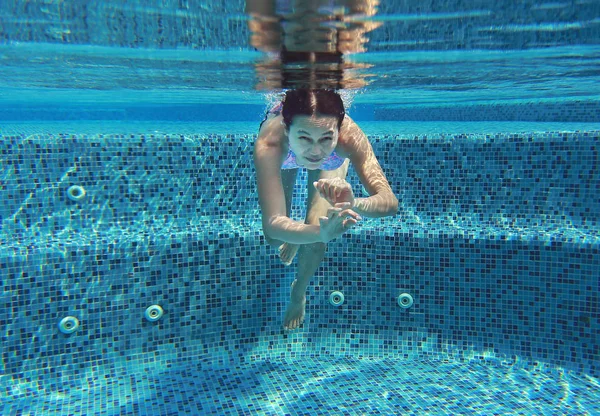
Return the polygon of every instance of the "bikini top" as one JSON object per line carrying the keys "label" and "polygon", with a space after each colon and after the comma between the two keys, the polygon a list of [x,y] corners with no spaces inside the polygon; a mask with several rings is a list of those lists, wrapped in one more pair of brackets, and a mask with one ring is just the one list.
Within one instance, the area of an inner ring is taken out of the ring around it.
{"label": "bikini top", "polygon": [[[335,151],[325,159],[319,168],[319,169],[328,171],[338,169],[344,162],[346,158],[340,157]],[[298,165],[296,160],[296,156],[291,149],[288,152],[287,156],[282,165],[281,169],[293,169],[303,167]]]}

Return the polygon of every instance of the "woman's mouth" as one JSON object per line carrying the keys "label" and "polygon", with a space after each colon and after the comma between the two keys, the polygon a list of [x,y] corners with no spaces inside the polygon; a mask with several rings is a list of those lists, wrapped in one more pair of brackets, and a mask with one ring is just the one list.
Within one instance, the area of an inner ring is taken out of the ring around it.
{"label": "woman's mouth", "polygon": [[306,161],[307,160],[312,163],[317,163],[322,161],[324,159],[322,158],[314,158],[306,157]]}

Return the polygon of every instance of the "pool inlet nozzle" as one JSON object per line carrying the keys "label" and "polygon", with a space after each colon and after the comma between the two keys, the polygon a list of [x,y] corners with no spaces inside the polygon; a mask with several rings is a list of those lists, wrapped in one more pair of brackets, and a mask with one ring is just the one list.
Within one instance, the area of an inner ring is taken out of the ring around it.
{"label": "pool inlet nozzle", "polygon": [[159,320],[163,316],[164,312],[161,306],[157,305],[153,305],[149,307],[145,311],[144,315],[146,319],[150,322],[155,322]]}
{"label": "pool inlet nozzle", "polygon": [[398,301],[397,299],[398,305],[402,308],[407,309],[413,306],[414,301],[412,296],[407,293],[403,293],[398,296]]}
{"label": "pool inlet nozzle", "polygon": [[67,193],[67,197],[71,200],[75,202],[79,202],[81,201],[85,198],[86,194],[85,188],[81,186],[77,185],[73,185],[68,188]]}
{"label": "pool inlet nozzle", "polygon": [[338,291],[332,291],[329,297],[329,303],[333,306],[337,307],[341,306],[344,302],[344,296],[342,292]]}
{"label": "pool inlet nozzle", "polygon": [[71,316],[67,316],[60,321],[58,326],[60,331],[64,334],[70,334],[74,333],[78,329],[80,325],[79,320],[75,317]]}

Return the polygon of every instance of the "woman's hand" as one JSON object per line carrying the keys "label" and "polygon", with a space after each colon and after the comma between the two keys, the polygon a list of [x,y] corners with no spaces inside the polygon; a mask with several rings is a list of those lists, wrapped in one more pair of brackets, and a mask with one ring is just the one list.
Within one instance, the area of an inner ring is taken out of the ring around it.
{"label": "woman's hand", "polygon": [[335,177],[337,178],[325,179],[321,179],[313,183],[322,198],[326,199],[330,204],[335,206],[336,204],[345,202],[350,203],[351,208],[354,204],[354,195],[350,184],[343,179]]}
{"label": "woman's hand", "polygon": [[351,205],[349,202],[337,203],[334,207],[328,208],[327,217],[319,217],[321,240],[326,243],[333,239],[338,237],[348,230],[352,228],[358,221],[362,219],[357,213],[350,209]]}

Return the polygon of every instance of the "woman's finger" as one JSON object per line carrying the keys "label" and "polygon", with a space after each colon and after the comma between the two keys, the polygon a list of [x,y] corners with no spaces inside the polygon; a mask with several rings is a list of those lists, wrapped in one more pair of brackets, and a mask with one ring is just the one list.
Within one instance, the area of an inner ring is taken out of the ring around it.
{"label": "woman's finger", "polygon": [[323,180],[321,180],[313,182],[313,185],[319,193],[320,195],[324,197],[324,185],[322,181]]}
{"label": "woman's finger", "polygon": [[329,195],[328,194],[328,187],[329,189],[327,182],[322,179],[317,182],[315,182],[315,186],[319,193],[322,198],[328,199]]}
{"label": "woman's finger", "polygon": [[328,187],[328,199],[331,201],[335,200],[335,187],[330,185]]}
{"label": "woman's finger", "polygon": [[352,218],[348,218],[343,221],[343,228],[347,230],[353,228],[357,223],[356,219]]}
{"label": "woman's finger", "polygon": [[339,202],[341,203],[337,203],[333,206],[335,207],[344,210],[342,209],[347,209],[351,208],[351,203],[349,202]]}
{"label": "woman's finger", "polygon": [[342,216],[348,218],[352,218],[355,220],[362,220],[362,218],[359,214],[354,211],[350,209],[345,209],[340,212],[340,216]]}
{"label": "woman's finger", "polygon": [[329,220],[329,218],[327,217],[321,216],[323,217],[319,217],[319,222],[320,226],[323,226],[327,224]]}
{"label": "woman's finger", "polygon": [[335,216],[339,216],[342,211],[342,209],[334,207],[330,207],[327,211],[327,218],[330,219],[334,218]]}
{"label": "woman's finger", "polygon": [[318,183],[322,184],[322,189],[323,197],[329,200],[333,200],[333,199],[335,195],[336,186],[332,184],[330,179],[322,179],[318,181],[320,182]]}

